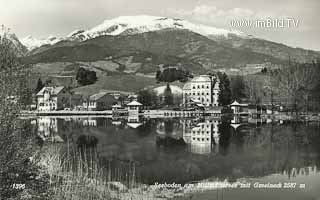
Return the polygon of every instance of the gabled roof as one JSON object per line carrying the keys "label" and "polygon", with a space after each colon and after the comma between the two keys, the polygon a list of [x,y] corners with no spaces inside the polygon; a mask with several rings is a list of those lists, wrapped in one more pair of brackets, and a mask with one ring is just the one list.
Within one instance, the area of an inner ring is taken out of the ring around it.
{"label": "gabled roof", "polygon": [[127,106],[142,106],[142,104],[136,101],[133,101],[129,103],[128,102]]}
{"label": "gabled roof", "polygon": [[90,96],[90,99],[89,97],[90,101],[96,101],[108,94],[107,92],[101,92]]}
{"label": "gabled roof", "polygon": [[49,95],[57,95],[65,88],[62,86],[53,86],[51,87],[43,87],[37,94],[37,96],[41,96],[44,95],[44,92],[47,91],[51,94]]}
{"label": "gabled roof", "polygon": [[235,100],[232,104],[229,105],[231,106],[248,106],[248,104],[241,104]]}

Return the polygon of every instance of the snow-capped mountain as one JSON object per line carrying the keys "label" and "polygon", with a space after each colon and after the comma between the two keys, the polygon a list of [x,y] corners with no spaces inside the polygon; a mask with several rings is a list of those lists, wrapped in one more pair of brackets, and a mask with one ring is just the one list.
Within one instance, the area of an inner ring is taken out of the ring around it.
{"label": "snow-capped mountain", "polygon": [[198,24],[194,24],[185,20],[165,17],[161,17],[144,15],[140,15],[136,16],[123,16],[108,20],[106,20],[101,24],[88,30],[77,30],[73,31],[64,38],[49,37],[48,39],[43,39],[39,40],[29,36],[20,41],[30,50],[34,49],[43,45],[47,45],[48,44],[52,45],[62,40],[83,41],[101,36],[107,35],[111,35],[113,36],[122,34],[129,35],[154,31],[165,29],[186,29],[204,36],[223,36],[227,37],[230,33],[239,36],[246,36],[245,34],[239,31],[234,30],[228,31],[230,30],[221,29],[204,25]]}
{"label": "snow-capped mountain", "polygon": [[99,36],[108,35],[112,35],[127,34],[127,35],[161,30],[170,28],[175,29],[186,29],[204,36],[219,35],[228,36],[228,34],[234,34],[240,36],[245,36],[245,34],[239,31],[231,31],[203,25],[199,24],[194,24],[185,20],[172,18],[151,16],[143,15],[137,16],[123,16],[115,18],[110,20],[106,20],[101,24],[89,30],[76,33],[70,35],[72,39],[76,39],[85,40],[94,38]]}
{"label": "snow-capped mountain", "polygon": [[12,44],[17,51],[19,55],[20,56],[24,55],[27,51],[26,47],[24,46],[15,34],[10,32],[6,29],[2,27],[1,29],[0,27],[0,37],[4,37],[4,36],[12,42]]}
{"label": "snow-capped mountain", "polygon": [[46,39],[37,39],[31,36],[24,37],[26,38],[21,39],[21,43],[25,46],[26,46],[28,50],[32,50],[36,48],[40,47],[44,45],[51,45],[55,44],[63,39],[64,38],[59,38],[52,36],[50,36]]}

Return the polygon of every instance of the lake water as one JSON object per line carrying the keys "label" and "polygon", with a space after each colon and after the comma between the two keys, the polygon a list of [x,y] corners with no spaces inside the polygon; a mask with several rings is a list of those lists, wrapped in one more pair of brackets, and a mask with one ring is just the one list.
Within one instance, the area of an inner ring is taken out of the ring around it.
{"label": "lake water", "polygon": [[[297,199],[319,199],[320,195],[320,128],[319,123],[309,124],[267,120],[239,119],[222,120],[217,118],[191,119],[150,119],[134,118],[124,119],[73,117],[40,117],[33,121],[37,128],[38,134],[64,143],[69,142],[74,145],[83,145],[96,148],[99,157],[107,163],[135,165],[135,169],[139,182],[148,184],[161,183],[187,183],[203,180],[219,183],[227,181],[231,183],[237,181],[251,183],[250,189],[223,189],[197,195],[196,199],[248,199],[252,198]],[[281,183],[282,189],[264,189],[253,186],[257,183]],[[288,189],[283,188],[286,183],[293,183],[294,188]]]}

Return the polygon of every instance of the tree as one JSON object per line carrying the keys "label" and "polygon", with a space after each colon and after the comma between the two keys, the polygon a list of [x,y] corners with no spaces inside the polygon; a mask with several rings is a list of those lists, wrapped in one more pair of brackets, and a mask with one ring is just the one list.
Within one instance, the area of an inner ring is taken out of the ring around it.
{"label": "tree", "polygon": [[288,66],[283,67],[277,71],[276,77],[278,84],[279,89],[283,96],[285,96],[285,104],[293,107],[293,111],[297,113],[300,108],[303,99],[306,98],[317,85],[319,82],[319,67],[313,63],[314,64],[301,64],[289,62]]}
{"label": "tree", "polygon": [[[22,97],[24,87],[30,78],[29,75],[29,67],[22,64],[17,56],[17,53],[12,42],[7,38],[6,33],[1,37],[0,35],[0,84],[1,88],[0,93],[0,152],[0,189],[1,199],[15,199],[20,191],[13,188],[12,185],[15,183],[24,183],[27,185],[29,191],[33,190],[34,182],[29,181],[33,179],[29,176],[35,171],[35,166],[30,164],[26,163],[27,158],[31,157],[34,151],[35,146],[33,144],[32,135],[35,134],[31,131],[29,121],[23,121],[19,119],[19,115],[22,108],[23,108]],[[13,101],[7,97],[12,97],[12,96],[18,99],[18,101]]]}
{"label": "tree", "polygon": [[37,86],[35,90],[35,93],[37,93],[45,86],[42,81],[41,78],[39,78],[37,84]]}
{"label": "tree", "polygon": [[231,78],[231,88],[232,100],[239,100],[246,97],[245,90],[245,84],[243,76],[238,75]]}
{"label": "tree", "polygon": [[162,70],[158,70],[156,74],[156,80],[159,82],[175,82],[173,81],[187,82],[188,80],[188,78],[192,78],[192,77],[191,73],[187,70],[185,70],[181,68],[179,68],[167,66],[167,67]]}
{"label": "tree", "polygon": [[218,97],[218,102],[220,106],[225,106],[231,104],[231,95],[230,82],[228,76],[224,73],[222,73],[218,72],[218,78],[220,82],[219,85],[219,89],[220,89]]}
{"label": "tree", "polygon": [[157,103],[157,94],[156,96],[155,92],[144,89],[139,91],[138,92],[138,101],[143,104],[143,106],[147,107],[151,107],[156,105]]}
{"label": "tree", "polygon": [[96,72],[85,69],[81,67],[80,67],[77,72],[76,79],[80,85],[83,85],[81,86],[92,84],[96,82],[97,80]]}
{"label": "tree", "polygon": [[165,90],[164,93],[164,104],[167,105],[173,105],[174,101],[173,103],[173,95],[169,84],[168,82]]}
{"label": "tree", "polygon": [[260,82],[258,81],[257,76],[253,75],[251,76],[247,76],[245,80],[244,79],[245,85],[245,93],[247,97],[252,104],[260,104],[262,100],[263,96],[263,87],[262,87]]}

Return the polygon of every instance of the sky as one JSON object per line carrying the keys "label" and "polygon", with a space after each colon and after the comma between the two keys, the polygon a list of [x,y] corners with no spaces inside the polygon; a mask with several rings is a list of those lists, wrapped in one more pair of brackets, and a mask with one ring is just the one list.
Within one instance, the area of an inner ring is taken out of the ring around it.
{"label": "sky", "polygon": [[[316,50],[320,51],[320,0],[0,0],[0,24],[5,25],[20,38],[22,38],[30,35],[37,38],[46,38],[50,36],[57,36],[62,37],[77,29],[88,29],[100,24],[105,20],[114,18],[119,16],[146,15],[161,16],[179,18],[185,19],[191,22],[227,29],[236,29],[251,35],[269,40],[286,44],[290,46]],[[265,22],[272,22],[284,20],[282,26],[278,22],[274,27],[248,26],[238,23],[243,21],[255,24],[257,20]]]}

